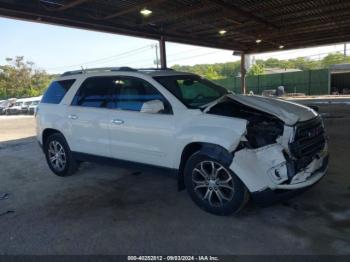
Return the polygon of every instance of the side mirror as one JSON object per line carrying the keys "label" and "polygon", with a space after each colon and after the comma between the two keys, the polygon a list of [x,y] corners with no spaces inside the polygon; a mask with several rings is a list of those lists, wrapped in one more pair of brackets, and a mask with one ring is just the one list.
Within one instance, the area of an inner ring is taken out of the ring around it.
{"label": "side mirror", "polygon": [[158,100],[152,100],[148,101],[143,103],[143,104],[140,112],[144,113],[148,113],[155,114],[160,112],[164,110],[164,103],[162,101]]}

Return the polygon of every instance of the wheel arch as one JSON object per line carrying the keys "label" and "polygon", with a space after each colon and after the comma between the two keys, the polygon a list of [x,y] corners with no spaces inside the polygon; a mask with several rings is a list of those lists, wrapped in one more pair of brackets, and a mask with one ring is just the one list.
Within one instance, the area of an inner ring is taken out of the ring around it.
{"label": "wheel arch", "polygon": [[43,130],[42,135],[42,140],[43,146],[45,145],[46,141],[48,138],[49,137],[53,134],[58,133],[62,135],[64,137],[63,133],[56,129],[52,128],[47,128]]}
{"label": "wheel arch", "polygon": [[228,150],[221,146],[216,144],[204,142],[191,142],[184,147],[182,151],[181,157],[178,174],[178,190],[180,191],[185,189],[184,176],[184,171],[186,163],[189,157],[193,154],[198,151],[200,151],[204,154],[212,158],[221,160],[223,163],[229,166],[232,162],[233,156]]}

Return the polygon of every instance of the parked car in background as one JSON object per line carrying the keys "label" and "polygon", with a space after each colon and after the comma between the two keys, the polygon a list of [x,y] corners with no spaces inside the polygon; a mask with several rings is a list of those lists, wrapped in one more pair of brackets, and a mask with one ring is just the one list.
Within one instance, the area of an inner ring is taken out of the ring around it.
{"label": "parked car in background", "polygon": [[24,98],[22,103],[21,105],[21,109],[20,114],[27,114],[29,105],[33,102],[29,99],[25,98]]}
{"label": "parked car in background", "polygon": [[35,114],[37,107],[39,104],[41,100],[42,96],[38,96],[40,97],[34,97],[33,100],[28,108],[28,114],[33,115]]}
{"label": "parked car in background", "polygon": [[0,106],[1,110],[0,108],[0,114],[4,115],[8,114],[8,108],[10,108],[15,105],[15,104],[17,100],[17,98],[10,98],[6,100],[2,100],[5,102],[2,102],[2,106]]}
{"label": "parked car in background", "polygon": [[8,107],[9,103],[9,101],[7,100],[0,100],[0,115],[3,115],[4,114],[4,110]]}
{"label": "parked car in background", "polygon": [[24,114],[28,114],[29,112],[29,107],[32,103],[33,102],[33,98],[25,98],[24,97],[23,102],[21,106],[21,112],[19,113]]}
{"label": "parked car in background", "polygon": [[39,96],[37,97],[25,98],[17,99],[13,98],[6,100],[0,101],[0,114],[12,115],[25,114],[29,114],[34,115],[36,109],[42,97],[43,96]]}
{"label": "parked car in background", "polygon": [[8,115],[14,115],[21,114],[22,110],[22,106],[24,102],[24,100],[22,99],[17,99],[13,106],[11,106],[5,109],[5,114]]}

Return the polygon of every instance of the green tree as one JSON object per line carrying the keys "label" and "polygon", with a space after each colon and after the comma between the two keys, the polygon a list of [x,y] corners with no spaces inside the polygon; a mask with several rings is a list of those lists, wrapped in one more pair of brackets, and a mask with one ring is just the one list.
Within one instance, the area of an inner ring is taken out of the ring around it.
{"label": "green tree", "polygon": [[7,64],[0,66],[0,98],[4,98],[15,97],[19,98],[22,97],[28,97],[41,95],[43,91],[49,84],[52,80],[53,76],[48,75],[45,71],[36,69],[34,69],[34,63],[30,61],[25,61],[23,56],[18,56],[14,58],[6,58]]}
{"label": "green tree", "polygon": [[214,66],[209,66],[206,71],[205,70],[204,76],[209,79],[214,80],[222,78],[215,69]]}
{"label": "green tree", "polygon": [[253,65],[250,69],[247,74],[249,76],[256,75],[260,75],[264,73],[264,65],[256,63],[256,64]]}
{"label": "green tree", "polygon": [[271,58],[267,59],[267,60],[263,62],[265,67],[273,68],[277,68],[281,67],[281,61],[275,58]]}
{"label": "green tree", "polygon": [[[344,55],[340,53],[336,53],[334,54],[330,54],[323,58],[319,60],[315,60],[303,57],[298,57],[294,59],[281,60],[274,58],[270,58],[266,60],[256,60],[256,63],[248,73],[248,75],[253,75],[262,74],[265,68],[295,69],[306,70],[310,70],[326,68],[333,64],[344,63],[350,63],[350,57],[344,57]],[[179,71],[195,73],[208,78],[213,79],[218,79],[238,76],[240,71],[240,61],[233,62],[212,64],[203,64],[199,65],[189,66],[174,65],[172,68]]]}
{"label": "green tree", "polygon": [[323,58],[322,63],[322,64],[324,68],[328,68],[331,65],[336,64],[345,63],[349,62],[349,57],[344,57],[344,55],[338,52],[334,54],[330,54]]}

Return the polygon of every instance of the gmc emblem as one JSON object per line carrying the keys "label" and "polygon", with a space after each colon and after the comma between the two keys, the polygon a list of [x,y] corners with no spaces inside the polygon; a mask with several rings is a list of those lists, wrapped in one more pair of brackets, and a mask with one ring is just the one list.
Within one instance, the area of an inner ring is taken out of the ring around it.
{"label": "gmc emblem", "polygon": [[318,136],[321,132],[321,128],[319,127],[316,128],[309,131],[308,131],[307,135],[309,139],[310,138]]}

